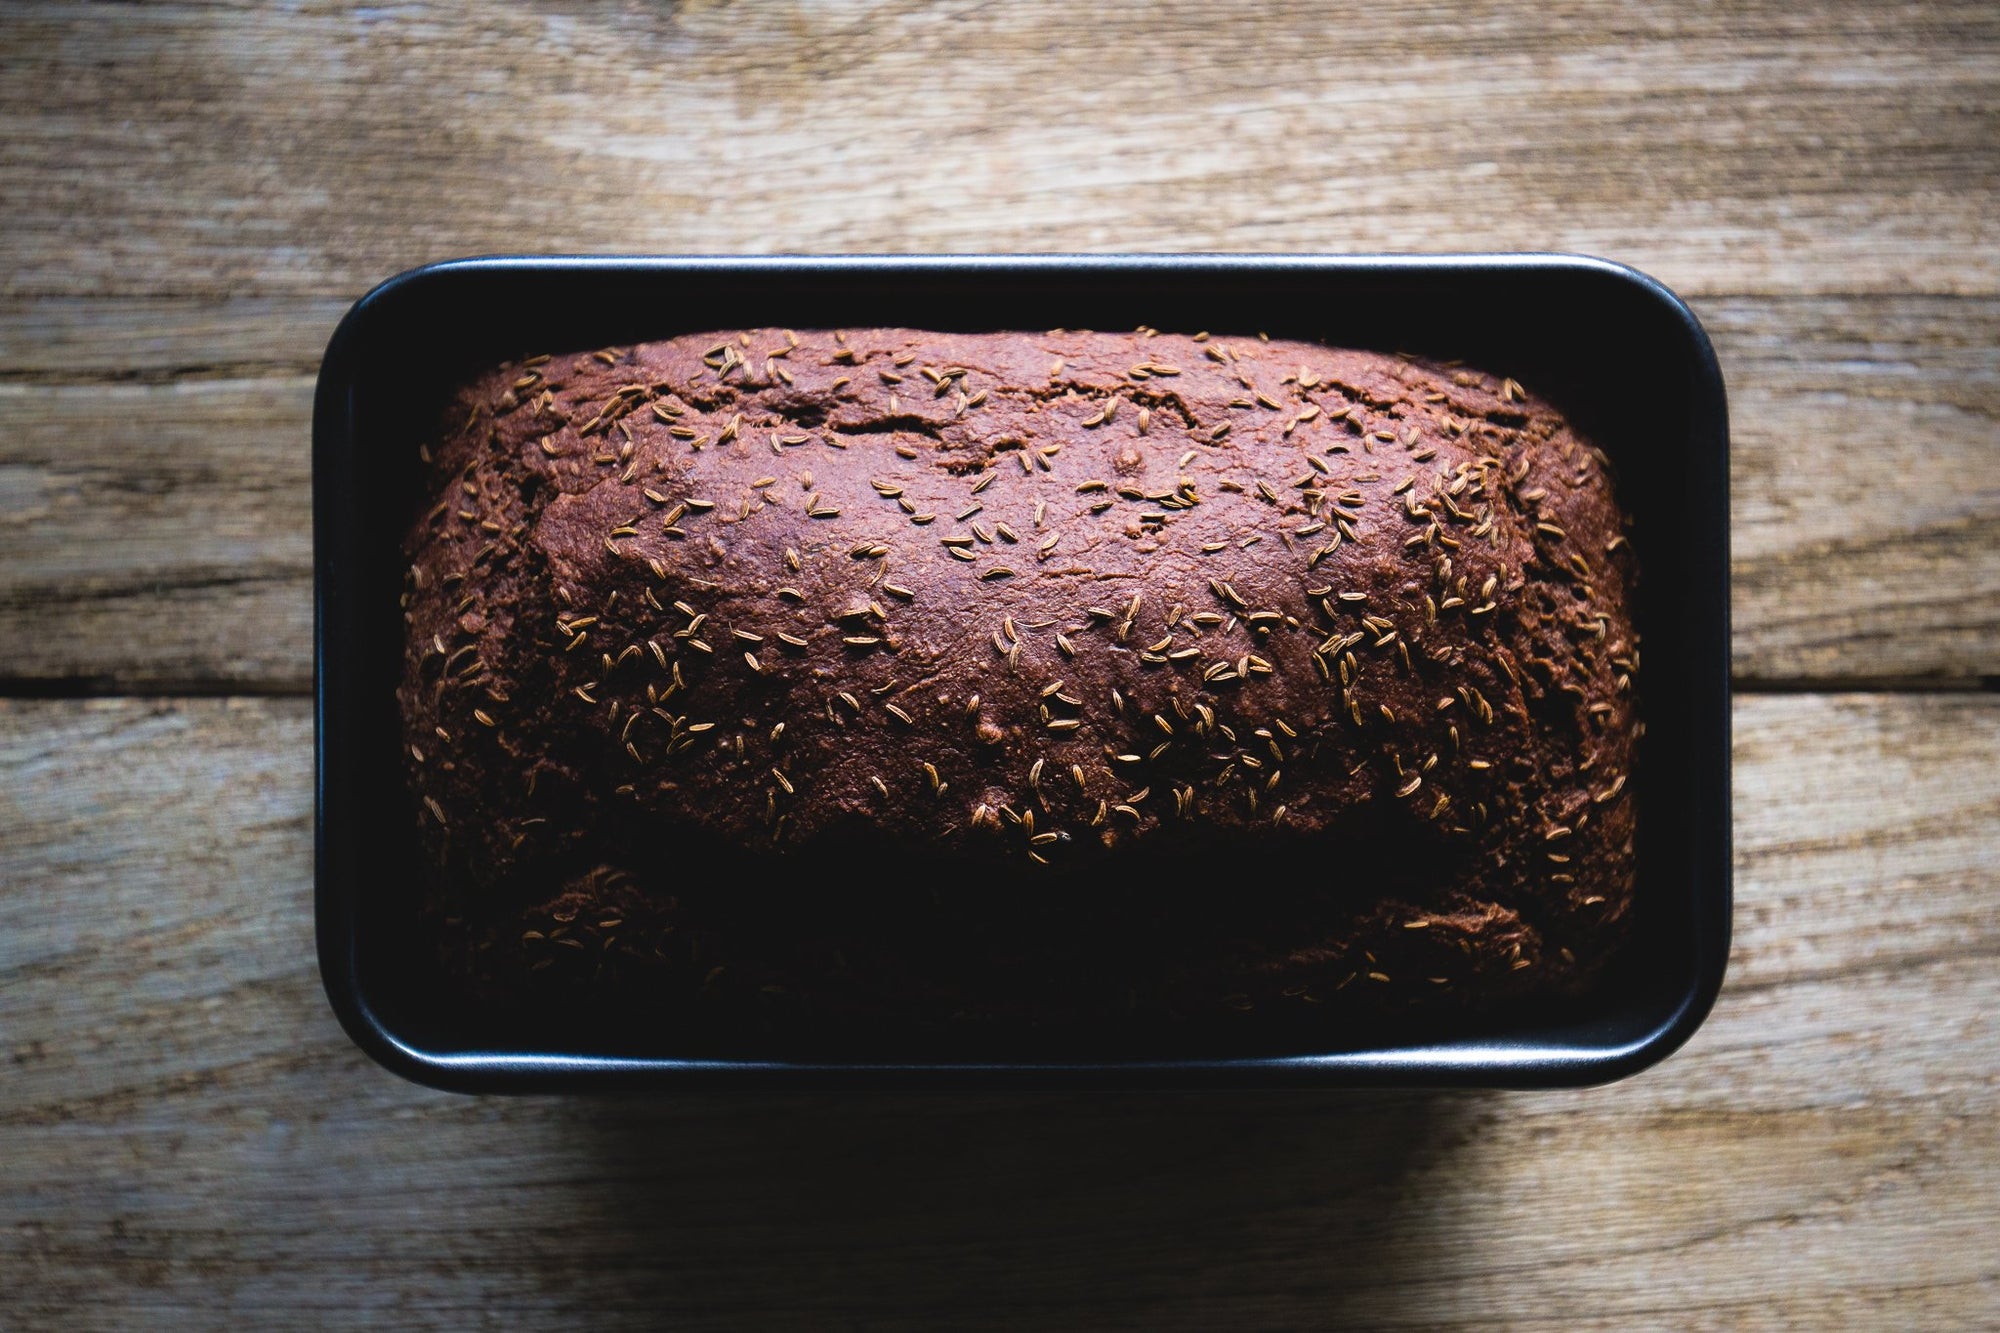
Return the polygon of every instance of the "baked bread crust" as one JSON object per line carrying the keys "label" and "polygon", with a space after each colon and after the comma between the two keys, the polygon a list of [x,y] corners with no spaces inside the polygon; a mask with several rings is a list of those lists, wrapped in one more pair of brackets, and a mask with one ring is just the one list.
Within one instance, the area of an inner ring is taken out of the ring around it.
{"label": "baked bread crust", "polygon": [[439,871],[432,909],[453,970],[489,998],[603,994],[774,1031],[828,1018],[912,1025],[1338,1012],[1565,994],[1587,981],[1622,935],[1633,897],[1636,638],[1627,606],[1634,569],[1602,456],[1551,407],[1507,379],[1410,359],[1251,337],[750,329],[508,363],[462,387],[428,458],[432,505],[409,527],[403,714],[420,840]]}

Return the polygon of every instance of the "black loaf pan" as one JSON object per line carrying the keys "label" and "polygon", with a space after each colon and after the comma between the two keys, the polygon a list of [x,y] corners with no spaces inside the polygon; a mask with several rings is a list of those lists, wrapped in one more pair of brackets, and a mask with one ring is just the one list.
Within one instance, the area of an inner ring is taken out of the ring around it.
{"label": "black loaf pan", "polygon": [[[484,258],[433,265],[392,278],[355,304],[330,340],[317,385],[314,421],[316,648],[316,911],[319,961],[331,1004],[355,1042],[384,1065],[417,1081],[463,1091],[589,1090],[710,1084],[1369,1085],[1559,1086],[1607,1081],[1642,1069],[1676,1049],[1704,1019],[1722,980],[1730,933],[1727,424],[1721,375],[1706,335],[1684,303],[1651,278],[1612,263],[1569,255],[1405,257]],[[741,327],[905,326],[946,330],[1130,329],[1143,324],[1179,331],[1249,332],[1465,361],[1546,392],[1607,452],[1635,526],[1646,733],[1638,767],[1640,885],[1634,941],[1594,993],[1560,1007],[1522,1010],[1420,1033],[1385,1026],[1374,1043],[1349,1031],[1317,1053],[1287,1056],[879,1063],[830,1050],[803,1061],[684,1059],[661,1054],[672,1035],[552,1038],[506,1027],[442,1001],[436,965],[409,946],[422,869],[407,803],[394,690],[400,667],[400,536],[417,500],[416,433],[432,421],[435,395],[455,377],[506,357]]]}

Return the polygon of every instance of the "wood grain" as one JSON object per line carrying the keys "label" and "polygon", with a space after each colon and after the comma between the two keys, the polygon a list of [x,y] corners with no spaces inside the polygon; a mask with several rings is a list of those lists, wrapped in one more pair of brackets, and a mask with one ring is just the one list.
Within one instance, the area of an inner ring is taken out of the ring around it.
{"label": "wood grain", "polygon": [[[1585,250],[1640,265],[1691,297],[1716,342],[1731,394],[1734,671],[1740,688],[1991,686],[2000,666],[2000,7],[1976,0],[1250,5],[1154,0],[1098,16],[1059,1],[783,0],[400,0],[395,4],[18,0],[0,13],[0,693],[299,694],[310,687],[309,400],[318,354],[345,305],[380,278],[426,260],[477,252]],[[1611,1089],[1532,1095],[464,1099],[417,1090],[368,1065],[329,1017],[310,957],[311,714],[304,698],[0,700],[0,1327],[487,1325],[850,1327],[2000,1327],[2000,764],[2000,693],[1739,696],[1736,708],[1737,945],[1724,999],[1685,1052]]]}
{"label": "wood grain", "polygon": [[[233,302],[133,301],[0,302],[0,678],[108,690],[302,690],[310,686],[309,375],[340,308],[325,302],[252,297]],[[1734,669],[1740,682],[1968,681],[2000,674],[2000,298],[1904,297],[1709,298],[1696,303],[1716,342],[1731,392]]]}
{"label": "wood grain", "polygon": [[1724,998],[1690,1046],[1650,1073],[1603,1090],[1513,1095],[693,1097],[615,1101],[457,1098],[408,1086],[367,1064],[330,1019],[310,959],[310,716],[304,700],[0,702],[0,1028],[11,1063],[0,1089],[10,1179],[0,1205],[0,1323],[363,1325],[387,1311],[417,1324],[767,1326],[1469,1327],[1972,1327],[2000,1320],[2000,1006],[1999,697],[1749,697],[1736,705],[1738,939]]}
{"label": "wood grain", "polygon": [[12,4],[0,85],[0,211],[7,220],[0,291],[16,296],[354,294],[387,274],[431,258],[490,251],[1583,250],[1634,262],[1686,292],[2000,292],[2000,14],[1985,0],[1886,6],[1867,0],[1660,6],[1644,3],[1242,5],[1156,0],[1097,25],[1060,0],[930,6],[914,0],[762,5],[561,0],[497,7],[458,0],[378,6],[165,3],[103,12],[72,0]]}
{"label": "wood grain", "polygon": [[0,675],[18,683],[104,690],[306,690],[311,684],[312,589],[309,430],[312,382],[291,378],[21,388],[0,384],[0,413],[9,424],[0,439]]}
{"label": "wood grain", "polygon": [[1899,297],[1697,302],[1724,369],[1731,411],[1731,556],[1734,672],[1744,682],[1951,680],[2000,677],[2000,301]]}

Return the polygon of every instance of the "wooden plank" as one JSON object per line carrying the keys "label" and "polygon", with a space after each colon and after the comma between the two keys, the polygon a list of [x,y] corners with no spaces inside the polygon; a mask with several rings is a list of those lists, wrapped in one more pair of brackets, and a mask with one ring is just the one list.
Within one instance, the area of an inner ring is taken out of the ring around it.
{"label": "wooden plank", "polygon": [[310,689],[312,602],[309,428],[312,381],[290,379],[0,388],[0,515],[0,678],[110,689]]}
{"label": "wooden plank", "polygon": [[1738,943],[1723,1001],[1689,1047],[1649,1074],[1603,1089],[1534,1095],[692,1097],[623,1101],[457,1099],[399,1083],[349,1047],[324,1008],[310,956],[310,715],[303,700],[0,702],[0,1129],[10,1160],[0,1211],[0,1322],[73,1327],[264,1322],[361,1325],[389,1309],[417,1324],[740,1325],[1229,1327],[1313,1324],[1461,1328],[1980,1326],[2000,1321],[2000,921],[1993,847],[2000,836],[2000,696],[1747,697],[1736,704]]}
{"label": "wooden plank", "polygon": [[95,298],[41,297],[0,297],[0,384],[170,383],[200,379],[294,378],[315,376],[328,339],[352,300],[364,294],[358,289],[344,298],[226,296],[213,299],[180,296]]}
{"label": "wooden plank", "polygon": [[[309,375],[341,308],[336,302],[248,297],[239,301],[0,301],[0,620],[0,677],[24,683],[90,681],[102,689],[301,690],[310,686]],[[1901,297],[1706,298],[1697,305],[1717,344],[1732,398],[1735,672],[1741,682],[1969,680],[2000,675],[2000,351],[2000,298]]]}
{"label": "wooden plank", "polygon": [[1154,0],[1098,32],[1060,0],[937,8],[906,0],[813,5],[509,6],[430,0],[388,7],[171,3],[106,13],[77,0],[12,5],[0,85],[7,294],[354,294],[401,267],[450,255],[493,251],[1298,250],[1575,249],[1633,261],[1687,291],[1995,293],[2000,281],[2000,20],[1986,0],[1941,0],[1892,8],[1858,0],[1658,7],[1638,1],[1445,6],[1402,0],[1314,17],[1291,8]]}
{"label": "wooden plank", "polygon": [[1951,680],[2000,676],[2000,300],[1828,299],[1807,301],[1703,300],[1695,304],[1716,345],[1730,395],[1733,661],[1737,677],[1750,681]]}

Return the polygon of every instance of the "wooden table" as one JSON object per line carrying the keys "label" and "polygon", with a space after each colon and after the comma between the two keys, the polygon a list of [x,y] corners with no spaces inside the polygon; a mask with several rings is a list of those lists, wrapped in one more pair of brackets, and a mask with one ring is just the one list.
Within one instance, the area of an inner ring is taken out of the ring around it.
{"label": "wooden table", "polygon": [[[0,1325],[611,1324],[868,1326],[1936,1326],[2000,1324],[2000,397],[2000,11],[1989,0],[1937,3],[1290,5],[1168,0],[1117,13],[1040,0],[994,5],[414,1],[369,8],[169,0],[139,8],[21,0],[0,12],[0,1057]],[[1732,397],[1738,938],[1727,988],[1709,1025],[1668,1064],[1609,1089],[1528,1095],[703,1097],[634,1101],[464,1099],[406,1085],[360,1057],[330,1017],[311,957],[308,414],[316,356],[347,301],[413,263],[479,251],[1186,250],[1570,249],[1631,261],[1686,293],[1716,339]]]}

